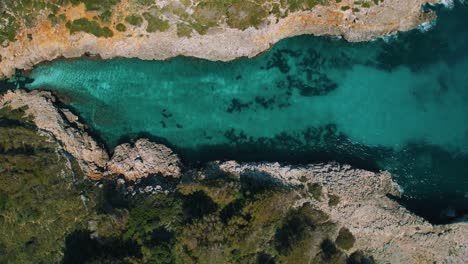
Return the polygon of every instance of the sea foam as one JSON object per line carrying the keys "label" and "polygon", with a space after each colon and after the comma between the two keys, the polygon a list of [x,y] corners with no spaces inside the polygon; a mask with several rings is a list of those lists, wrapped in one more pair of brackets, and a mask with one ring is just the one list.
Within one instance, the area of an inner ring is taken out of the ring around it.
{"label": "sea foam", "polygon": [[[439,2],[441,3],[439,4],[441,4],[447,8],[451,9],[453,8],[455,4],[454,0],[443,0]],[[463,3],[464,1],[465,0],[461,0],[459,1]]]}
{"label": "sea foam", "polygon": [[433,21],[429,21],[421,24],[416,28],[421,32],[427,32],[433,28],[436,24],[436,20],[431,20]]}

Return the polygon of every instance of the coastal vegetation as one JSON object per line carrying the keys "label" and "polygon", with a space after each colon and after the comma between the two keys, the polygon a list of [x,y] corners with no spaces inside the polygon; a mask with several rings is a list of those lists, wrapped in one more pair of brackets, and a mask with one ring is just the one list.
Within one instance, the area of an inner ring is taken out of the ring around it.
{"label": "coastal vegetation", "polygon": [[354,236],[353,235],[347,228],[341,228],[335,242],[340,248],[347,250],[352,248],[354,244],[355,240]]}
{"label": "coastal vegetation", "polygon": [[[142,195],[129,199],[122,196],[119,203],[111,200],[112,208],[108,213],[118,220],[118,228],[109,228],[109,224],[104,221],[99,222],[94,234],[100,241],[113,241],[104,248],[117,244],[133,245],[133,250],[127,250],[125,256],[119,255],[129,263],[309,263],[329,263],[333,260],[337,263],[344,263],[352,259],[341,249],[344,244],[350,250],[348,234],[336,237],[337,225],[330,220],[327,214],[316,208],[310,203],[294,206],[299,197],[287,187],[272,182],[259,180],[244,174],[240,179],[222,172],[206,173],[203,180],[188,175],[178,184],[175,192],[168,194]],[[68,256],[66,251],[65,256],[73,259],[80,258],[86,261],[112,262],[114,257],[89,249],[83,252],[95,252],[97,254]],[[372,262],[372,257],[367,256],[365,260]],[[335,244],[335,238],[341,245]],[[70,248],[70,252],[78,252]]]}
{"label": "coastal vegetation", "polygon": [[[169,192],[130,194],[128,188],[139,188],[133,183],[123,184],[111,179],[96,184],[84,177],[73,160],[58,149],[54,140],[47,135],[39,133],[29,118],[24,116],[24,109],[14,110],[2,108],[0,115],[0,262],[33,263],[270,263],[306,263],[312,259],[314,263],[326,263],[333,259],[342,263],[353,260],[344,250],[352,248],[351,234],[348,229],[341,229],[323,212],[310,203],[295,204],[301,197],[310,195],[306,189],[295,189],[270,180],[268,174],[257,172],[246,173],[238,177],[212,167],[206,170],[188,171],[180,182],[161,182],[164,187],[174,183],[176,188]],[[318,186],[308,187],[314,190],[312,196],[317,195]],[[373,258],[363,255],[367,261]]]}
{"label": "coastal vegetation", "polygon": [[22,118],[23,114],[22,110],[0,109],[0,263],[57,263],[61,261],[64,238],[67,234],[76,229],[86,228],[86,219],[94,214],[94,204],[93,193],[87,193],[87,185],[77,166],[73,161],[67,160],[66,156],[56,151],[56,146],[47,135],[39,135],[34,127],[27,118]]}
{"label": "coastal vegetation", "polygon": [[82,19],[78,19],[71,22],[67,22],[66,26],[70,29],[70,33],[73,34],[73,33],[82,31],[85,32],[92,34],[98,37],[103,37],[107,38],[113,36],[113,32],[107,27],[102,27],[95,21],[90,21],[85,18],[80,18]]}
{"label": "coastal vegetation", "polygon": [[[234,0],[224,1],[220,0],[168,1],[164,2],[152,0],[131,0],[123,2],[119,0],[20,0],[16,1],[1,1],[0,6],[0,44],[4,46],[16,40],[18,32],[32,28],[44,18],[48,19],[52,25],[56,26],[66,24],[72,34],[82,31],[92,34],[98,37],[113,37],[113,31],[123,32],[123,26],[144,27],[147,32],[166,31],[173,27],[180,37],[190,37],[192,33],[205,34],[211,28],[223,25],[242,30],[252,27],[258,28],[264,24],[268,24],[286,16],[292,12],[310,10],[319,5],[328,5],[332,3],[341,5],[341,1],[333,0],[260,0],[252,1]],[[352,8],[356,11],[360,6],[365,8],[379,4],[381,0],[371,1],[354,1],[351,6],[343,5],[340,9],[345,10]],[[74,8],[83,6],[87,17],[69,19],[68,12]]]}

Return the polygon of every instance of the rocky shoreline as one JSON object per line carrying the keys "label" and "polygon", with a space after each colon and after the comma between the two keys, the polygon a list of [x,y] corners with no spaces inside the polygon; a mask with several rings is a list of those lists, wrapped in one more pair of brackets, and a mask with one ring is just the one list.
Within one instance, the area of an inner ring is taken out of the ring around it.
{"label": "rocky shoreline", "polygon": [[91,179],[100,179],[103,174],[103,170],[109,158],[107,153],[88,133],[84,131],[84,125],[78,122],[78,117],[67,109],[59,109],[54,107],[55,98],[49,92],[33,92],[29,93],[22,91],[14,91],[16,92],[7,91],[0,99],[0,108],[8,107],[12,109],[25,109],[25,115],[32,117],[34,123],[40,131],[44,131],[53,137],[63,148],[67,152],[76,159],[82,171]]}
{"label": "rocky shoreline", "polygon": [[63,150],[67,152],[76,159],[81,169],[86,176],[94,180],[98,180],[102,178],[106,175],[111,175],[116,174],[124,176],[127,180],[135,180],[159,173],[165,176],[180,177],[180,160],[170,149],[162,145],[153,143],[145,139],[139,140],[133,145],[127,144],[123,144],[116,147],[112,158],[110,158],[105,148],[92,138],[86,130],[84,124],[80,123],[77,116],[67,109],[62,109],[55,106],[56,98],[49,92],[36,91],[28,92],[19,90],[15,91],[7,91],[0,99],[0,108],[8,107],[12,109],[24,109],[26,116],[32,117],[34,123],[40,131],[44,131],[53,137],[63,148]]}
{"label": "rocky shoreline", "polygon": [[[195,32],[189,37],[179,37],[176,29],[173,25],[167,31],[149,33],[140,27],[129,28],[126,32],[115,32],[111,38],[100,38],[90,34],[81,32],[70,35],[69,29],[63,24],[52,25],[46,16],[39,16],[37,21],[33,27],[24,28],[16,35],[16,41],[0,48],[0,78],[9,77],[13,75],[16,69],[28,70],[39,63],[60,58],[76,58],[86,54],[99,55],[103,60],[117,57],[138,58],[146,60],[162,60],[177,56],[185,56],[201,58],[211,60],[228,61],[243,57],[253,57],[269,49],[272,45],[285,38],[305,34],[340,37],[352,42],[367,41],[400,31],[407,31],[435,19],[436,15],[432,12],[423,12],[422,6],[428,3],[432,4],[442,2],[438,0],[386,0],[377,5],[373,5],[367,8],[350,10],[348,6],[353,6],[353,1],[349,0],[337,1],[332,1],[329,5],[317,6],[309,11],[293,12],[280,19],[270,16],[265,23],[257,28],[252,27],[242,30],[223,25],[209,29],[207,33],[202,35]],[[67,14],[72,17],[74,13],[83,13],[83,10],[69,10]]]}
{"label": "rocky shoreline", "polygon": [[297,205],[308,203],[328,214],[333,221],[348,228],[356,238],[356,243],[349,251],[358,248],[375,257],[377,263],[465,263],[468,258],[468,223],[457,223],[446,225],[434,226],[423,219],[413,214],[389,197],[398,197],[400,194],[389,173],[383,172],[378,173],[355,169],[347,165],[341,165],[336,163],[303,165],[299,166],[281,165],[277,163],[238,163],[234,161],[208,163],[203,169],[189,169],[185,172],[178,157],[167,147],[142,139],[132,144],[123,144],[115,148],[112,158],[86,131],[86,127],[69,110],[57,108],[54,97],[48,92],[27,92],[18,90],[5,92],[0,98],[0,108],[23,109],[40,131],[48,133],[64,151],[74,157],[85,174],[93,180],[100,180],[111,177],[120,176],[125,178],[124,182],[132,182],[155,174],[170,177],[184,177],[185,173],[192,174],[208,175],[212,172],[222,172],[239,178],[246,174],[261,181],[271,181],[290,188],[308,188],[310,195],[301,198]]}
{"label": "rocky shoreline", "polygon": [[[375,257],[377,263],[465,263],[468,257],[468,223],[457,223],[448,225],[434,226],[410,212],[388,196],[400,196],[397,186],[392,180],[390,174],[385,172],[377,173],[356,169],[349,166],[334,163],[299,166],[289,166],[276,163],[254,163],[240,164],[233,161],[218,164],[223,171],[239,175],[247,171],[261,176],[265,174],[287,185],[298,187],[305,184],[310,190],[316,186],[321,186],[321,193],[312,193],[312,197],[303,197],[302,202],[312,203],[331,216],[332,220],[348,228],[356,238],[355,248],[362,248],[367,253]],[[339,197],[339,201],[335,206],[331,206],[334,197]]]}

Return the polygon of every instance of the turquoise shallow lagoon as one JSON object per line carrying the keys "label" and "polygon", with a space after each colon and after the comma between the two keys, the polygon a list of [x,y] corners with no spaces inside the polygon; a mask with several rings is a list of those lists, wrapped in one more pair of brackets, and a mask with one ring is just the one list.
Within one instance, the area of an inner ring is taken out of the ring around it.
{"label": "turquoise shallow lagoon", "polygon": [[253,59],[240,59],[229,63],[213,62],[190,58],[177,58],[166,61],[143,61],[136,59],[90,60],[86,59],[57,61],[37,66],[29,76],[34,80],[27,88],[52,90],[61,96],[103,140],[110,149],[120,142],[145,135],[170,145],[189,163],[217,159],[266,160],[297,163],[335,160],[371,170],[390,170],[404,191],[403,203],[416,212],[436,222],[459,217],[468,212],[468,26],[468,6],[457,5],[453,10],[440,9],[438,23],[426,33],[416,30],[383,40],[368,43],[352,44],[339,40],[305,36],[284,40],[265,53]]}

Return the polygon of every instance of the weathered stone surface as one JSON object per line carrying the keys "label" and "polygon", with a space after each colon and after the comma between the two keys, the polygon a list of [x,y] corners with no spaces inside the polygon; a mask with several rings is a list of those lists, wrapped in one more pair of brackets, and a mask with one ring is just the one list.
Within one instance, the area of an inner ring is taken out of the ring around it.
{"label": "weathered stone surface", "polygon": [[163,176],[169,176],[177,178],[181,176],[180,161],[177,155],[169,148],[163,145],[151,142],[147,139],[139,139],[133,146],[128,143],[117,146],[114,151],[112,158],[107,165],[108,174],[112,174],[123,175],[128,180],[134,181],[138,179],[147,177],[151,175],[159,174]]}
{"label": "weathered stone surface", "polygon": [[[249,173],[249,176],[270,177],[283,184],[297,187],[302,184],[306,186],[310,183],[319,183],[322,187],[320,201],[312,197],[304,197],[300,203],[309,202],[323,211],[330,215],[332,221],[336,222],[349,229],[356,238],[356,242],[349,252],[357,248],[363,249],[376,258],[377,263],[466,263],[468,259],[468,223],[463,222],[446,225],[434,226],[401,206],[396,202],[387,197],[387,194],[400,195],[397,186],[392,180],[390,174],[385,172],[377,173],[352,168],[348,166],[335,163],[325,164],[316,164],[304,166],[282,166],[277,163],[250,163],[240,164],[233,161],[222,163],[215,163],[212,167],[241,177],[245,173]],[[330,206],[329,201],[332,195],[340,197],[337,205]]]}
{"label": "weathered stone surface", "polygon": [[[90,34],[82,33],[70,35],[69,29],[62,25],[53,26],[46,17],[40,18],[36,26],[24,29],[17,37],[17,41],[13,42],[6,48],[0,48],[0,76],[11,76],[15,69],[30,69],[35,65],[44,61],[48,61],[61,57],[70,58],[77,57],[87,54],[98,54],[105,59],[116,57],[136,57],[147,60],[156,59],[161,60],[180,55],[216,60],[227,61],[242,57],[253,57],[268,49],[275,43],[284,38],[305,34],[336,36],[342,37],[350,41],[365,41],[400,31],[405,31],[416,27],[421,24],[435,19],[435,13],[423,13],[421,9],[423,4],[440,2],[440,0],[386,0],[379,4],[368,8],[360,8],[359,11],[344,10],[340,8],[347,5],[353,6],[354,0],[344,0],[337,4],[334,0],[327,6],[317,6],[310,11],[302,12],[294,12],[276,22],[276,17],[270,16],[269,22],[258,28],[251,27],[245,30],[234,29],[224,25],[209,30],[207,34],[201,35],[194,33],[190,38],[178,36],[174,24],[167,32],[159,32],[149,33],[143,28],[130,28],[125,32],[115,32],[112,38],[98,38]],[[80,14],[84,11],[71,8],[68,12],[69,18],[74,19],[78,18],[74,13]],[[121,11],[125,12],[125,5],[121,5]],[[28,34],[33,37],[28,39]]]}
{"label": "weathered stone surface", "polygon": [[80,123],[77,116],[67,109],[62,109],[58,108],[54,105],[55,97],[48,92],[37,92],[39,91],[28,92],[17,90],[19,91],[9,91],[0,98],[0,108],[8,106],[14,109],[25,108],[25,114],[33,117],[33,122],[41,131],[49,134],[62,146],[64,150],[76,159],[83,172],[90,178],[97,181],[106,175],[116,174],[124,176],[128,180],[135,180],[155,174],[160,174],[164,176],[180,177],[181,172],[179,158],[172,150],[163,145],[154,143],[146,139],[141,139],[136,142],[134,146],[127,143],[116,147],[112,158],[109,162],[109,156],[104,148],[99,145],[85,130],[85,125]]}
{"label": "weathered stone surface", "polygon": [[103,175],[103,171],[108,160],[108,155],[104,149],[86,132],[82,129],[83,125],[78,122],[78,118],[68,110],[62,110],[55,107],[54,104],[55,98],[48,92],[39,92],[35,91],[29,92],[19,91],[9,91],[0,98],[0,108],[8,106],[14,109],[25,108],[25,114],[32,117],[34,122],[38,129],[51,135],[63,148],[67,152],[75,158],[83,172],[89,177],[93,179],[100,179]]}
{"label": "weathered stone surface", "polygon": [[[466,263],[468,259],[468,224],[463,222],[446,225],[434,226],[401,206],[396,202],[387,197],[387,194],[400,195],[397,186],[391,179],[391,175],[385,172],[376,173],[357,169],[335,163],[298,166],[284,165],[277,163],[240,163],[231,161],[223,163],[213,162],[199,173],[203,175],[218,175],[221,170],[235,177],[256,177],[294,188],[309,188],[314,185],[321,185],[320,191],[302,197],[296,205],[308,202],[329,215],[332,221],[349,229],[356,239],[353,248],[349,249],[348,254],[358,248],[375,257],[378,263]],[[48,133],[67,152],[77,159],[81,169],[91,178],[100,179],[103,175],[114,174],[121,174],[128,180],[135,180],[155,174],[160,174],[164,176],[181,177],[180,159],[168,148],[145,139],[138,140],[134,145],[124,144],[117,147],[114,152],[113,158],[109,161],[107,153],[83,130],[84,124],[78,124],[77,118],[71,112],[55,108],[54,99],[49,92],[39,92],[9,91],[0,98],[0,108],[8,106],[15,109],[24,107],[27,115],[32,116],[35,123],[41,132]],[[333,197],[340,197],[332,206],[330,201]]]}

